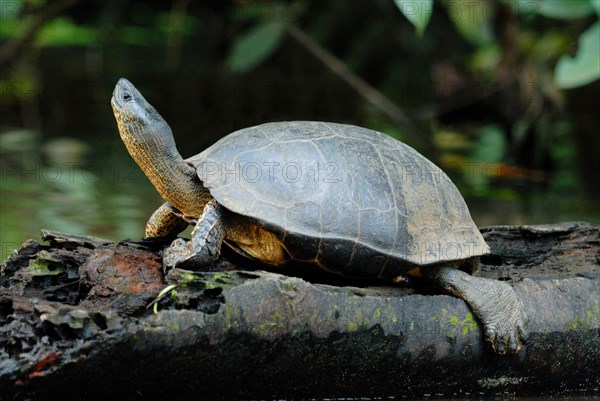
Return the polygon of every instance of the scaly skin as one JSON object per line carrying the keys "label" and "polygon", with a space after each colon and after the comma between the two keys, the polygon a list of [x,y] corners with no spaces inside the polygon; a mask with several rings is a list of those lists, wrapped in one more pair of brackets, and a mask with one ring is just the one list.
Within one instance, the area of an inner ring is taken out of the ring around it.
{"label": "scaly skin", "polygon": [[184,161],[178,151],[170,128],[157,111],[150,105],[130,82],[121,78],[115,88],[111,102],[114,115],[118,125],[120,135],[130,154],[163,198],[169,203],[186,215],[196,217],[200,215],[205,205],[212,197],[209,192],[202,184],[198,177],[195,169]]}
{"label": "scaly skin", "polygon": [[168,271],[175,267],[184,268],[192,268],[196,266],[203,266],[215,262],[219,257],[222,244],[225,236],[225,232],[220,212],[220,207],[217,202],[213,199],[206,204],[192,233],[192,238],[189,242],[179,238],[174,240],[170,247],[164,251],[163,260],[163,270]]}
{"label": "scaly skin", "polygon": [[145,238],[152,238],[161,237],[166,238],[173,237],[185,229],[189,223],[183,219],[181,213],[176,210],[168,203],[164,203],[152,214],[147,223],[145,231]]}

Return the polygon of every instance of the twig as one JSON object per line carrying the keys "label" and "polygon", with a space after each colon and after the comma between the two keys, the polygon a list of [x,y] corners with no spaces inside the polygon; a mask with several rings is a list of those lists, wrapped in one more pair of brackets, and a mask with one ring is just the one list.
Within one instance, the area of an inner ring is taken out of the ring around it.
{"label": "twig", "polygon": [[288,31],[292,37],[296,40],[318,59],[353,88],[359,94],[384,113],[401,128],[405,134],[427,148],[431,154],[436,153],[432,145],[425,133],[419,130],[412,122],[405,112],[378,90],[353,73],[341,60],[320,45],[298,28],[292,25],[288,25]]}
{"label": "twig", "polygon": [[170,28],[166,50],[165,59],[166,63],[170,68],[174,68],[179,64],[181,56],[182,41],[182,37],[184,30],[184,25],[188,7],[189,5],[189,0],[178,0],[173,3],[169,18],[169,28]]}
{"label": "twig", "polygon": [[13,39],[0,48],[0,67],[5,67],[3,66],[15,60],[15,59],[28,43],[30,43],[46,21],[54,17],[78,2],[80,0],[64,0],[58,1],[49,2],[38,11],[35,16],[32,16],[27,23],[28,24],[21,35]]}

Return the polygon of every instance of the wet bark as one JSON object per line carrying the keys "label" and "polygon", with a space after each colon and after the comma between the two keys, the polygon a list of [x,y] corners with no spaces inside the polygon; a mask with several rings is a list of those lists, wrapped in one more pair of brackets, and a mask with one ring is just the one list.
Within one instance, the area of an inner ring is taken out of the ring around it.
{"label": "wet bark", "polygon": [[160,243],[124,241],[119,243],[43,230],[43,243],[29,240],[0,267],[0,399],[105,399],[111,396],[121,399],[156,398],[262,398],[414,396],[514,393],[519,394],[549,394],[586,391],[599,392],[600,368],[600,227],[581,222],[538,226],[493,226],[481,230],[493,253],[483,258],[481,275],[511,282],[530,317],[528,341],[518,355],[497,356],[483,340],[481,326],[464,302],[423,284],[413,290],[374,283],[339,281],[320,272],[295,270],[301,278],[259,270],[242,270],[250,265],[230,255],[207,271],[193,273],[176,270],[165,278],[161,272]]}

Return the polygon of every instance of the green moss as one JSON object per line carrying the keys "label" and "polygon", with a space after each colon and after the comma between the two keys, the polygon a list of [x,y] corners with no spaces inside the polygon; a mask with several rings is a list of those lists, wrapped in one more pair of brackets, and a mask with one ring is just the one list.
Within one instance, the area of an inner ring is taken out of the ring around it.
{"label": "green moss", "polygon": [[58,275],[64,271],[60,268],[50,269],[51,260],[41,258],[37,258],[30,261],[28,267],[30,274],[34,276],[53,276]]}
{"label": "green moss", "polygon": [[298,290],[297,285],[289,283],[283,282],[285,283],[282,283],[280,288],[283,290],[287,292],[297,292]]}
{"label": "green moss", "polygon": [[470,331],[473,331],[478,330],[478,325],[476,321],[475,321],[472,313],[468,313],[465,317],[461,322],[463,335],[468,335]]}
{"label": "green moss", "polygon": [[179,325],[176,324],[172,322],[166,322],[165,327],[173,334],[178,334],[180,330]]}
{"label": "green moss", "polygon": [[[453,338],[460,333],[464,336],[468,336],[472,331],[478,330],[478,324],[474,317],[472,313],[467,313],[462,319],[458,316],[454,315],[450,315],[447,310],[443,309],[442,312],[442,316],[443,318],[440,324],[443,328],[444,324],[444,321],[448,322],[451,326],[450,325],[448,336]],[[431,320],[437,320],[438,318],[434,315]]]}
{"label": "green moss", "polygon": [[225,319],[225,326],[227,330],[231,329],[233,326],[232,315],[232,311],[230,307],[227,303],[225,303],[223,309],[224,309]]}
{"label": "green moss", "polygon": [[595,320],[596,326],[600,324],[600,306],[593,306],[586,314],[586,320],[589,324],[591,328],[592,325],[594,320]]}
{"label": "green moss", "polygon": [[266,322],[263,323],[259,325],[259,331],[261,335],[266,335],[267,333],[270,329],[279,328],[283,328],[285,327],[284,322],[280,320],[283,319],[283,314],[280,312],[275,312],[271,317],[270,321]]}
{"label": "green moss", "polygon": [[221,272],[223,273],[215,273],[212,277],[213,281],[217,282],[228,283],[230,279],[231,281],[232,276],[231,273],[225,272]]}
{"label": "green moss", "polygon": [[184,273],[180,275],[180,280],[183,284],[183,282],[187,283],[192,281],[196,279],[198,277],[193,273]]}
{"label": "green moss", "polygon": [[583,318],[576,316],[571,322],[568,326],[568,329],[572,331],[583,330],[589,330],[596,327],[600,324],[600,307],[594,306],[586,312]]}
{"label": "green moss", "polygon": [[575,331],[579,328],[580,324],[580,320],[579,317],[575,317],[569,326],[569,330],[571,331]]}
{"label": "green moss", "polygon": [[195,276],[195,282],[201,282],[205,285],[205,289],[226,288],[234,287],[235,283],[234,276],[228,272],[218,272],[220,273],[204,274]]}
{"label": "green moss", "polygon": [[264,335],[270,329],[276,328],[278,327],[282,328],[283,326],[283,324],[282,323],[274,322],[266,322],[259,325],[259,332]]}

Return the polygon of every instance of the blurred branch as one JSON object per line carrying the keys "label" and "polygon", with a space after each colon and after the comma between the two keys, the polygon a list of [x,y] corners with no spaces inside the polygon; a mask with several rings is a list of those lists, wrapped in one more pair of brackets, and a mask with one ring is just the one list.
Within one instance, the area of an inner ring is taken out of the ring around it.
{"label": "blurred branch", "polygon": [[104,66],[104,56],[105,46],[112,40],[111,36],[119,26],[119,20],[124,12],[125,8],[129,6],[130,0],[113,0],[106,1],[104,6],[97,19],[95,28],[98,40],[89,44],[86,50],[86,72],[98,78],[102,76],[102,70]]}
{"label": "blurred branch", "polygon": [[0,68],[14,61],[18,57],[20,52],[33,40],[37,32],[41,29],[45,22],[53,18],[78,2],[80,0],[55,0],[47,3],[39,9],[37,13],[29,18],[26,26],[21,35],[6,43],[0,50]]}
{"label": "blurred branch", "polygon": [[166,65],[173,69],[179,64],[181,56],[182,38],[184,30],[184,25],[188,7],[189,5],[189,0],[175,0],[172,6],[169,18],[169,34],[165,57]]}
{"label": "blurred branch", "polygon": [[316,42],[301,30],[291,24],[287,28],[292,37],[296,40],[318,59],[353,88],[360,95],[385,114],[400,127],[405,134],[429,150],[430,155],[435,155],[435,150],[427,134],[417,128],[404,111],[378,90],[366,82],[351,71],[346,64]]}

